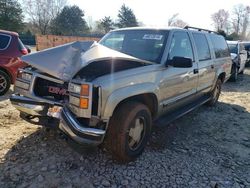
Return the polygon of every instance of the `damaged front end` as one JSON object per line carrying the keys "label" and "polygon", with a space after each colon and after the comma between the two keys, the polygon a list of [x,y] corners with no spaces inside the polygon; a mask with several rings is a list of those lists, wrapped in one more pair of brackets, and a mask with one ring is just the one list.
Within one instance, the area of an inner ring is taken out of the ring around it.
{"label": "damaged front end", "polygon": [[102,104],[102,87],[93,83],[95,79],[105,75],[142,66],[149,65],[150,63],[110,49],[94,42],[76,42],[35,53],[21,58],[31,66],[20,70],[15,84],[15,93],[10,99],[12,103],[21,113],[26,120],[31,120],[35,118],[39,119],[38,124],[47,125],[51,122],[53,124],[57,123],[60,129],[76,141],[80,143],[97,145],[103,142],[106,131],[108,120],[102,118],[101,112]]}

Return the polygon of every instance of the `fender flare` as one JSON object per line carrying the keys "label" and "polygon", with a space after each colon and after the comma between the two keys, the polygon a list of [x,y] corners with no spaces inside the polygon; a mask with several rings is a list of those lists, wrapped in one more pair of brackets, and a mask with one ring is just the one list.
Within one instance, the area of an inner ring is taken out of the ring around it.
{"label": "fender flare", "polygon": [[104,119],[109,119],[112,115],[114,111],[119,103],[128,98],[131,97],[138,95],[147,93],[148,94],[154,94],[157,98],[159,90],[154,83],[143,83],[142,84],[138,84],[132,85],[126,87],[120,88],[111,93],[107,99],[107,101],[104,105],[103,112],[102,110],[102,115]]}

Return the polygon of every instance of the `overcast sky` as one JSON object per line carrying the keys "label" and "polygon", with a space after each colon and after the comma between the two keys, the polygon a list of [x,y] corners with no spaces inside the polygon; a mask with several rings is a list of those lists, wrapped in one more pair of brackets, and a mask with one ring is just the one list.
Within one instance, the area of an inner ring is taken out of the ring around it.
{"label": "overcast sky", "polygon": [[119,10],[123,3],[130,7],[134,12],[139,22],[143,22],[147,26],[167,26],[168,19],[175,13],[179,13],[178,17],[192,26],[205,28],[209,29],[213,29],[211,18],[211,14],[218,11],[220,9],[224,9],[229,11],[230,13],[234,6],[241,3],[242,4],[250,6],[250,0],[209,0],[205,1],[199,0],[173,0],[169,1],[165,0],[68,0],[70,5],[77,5],[84,10],[85,14],[85,18],[87,22],[92,19],[92,21],[98,20],[106,16],[110,16],[114,19],[117,19],[118,10]]}

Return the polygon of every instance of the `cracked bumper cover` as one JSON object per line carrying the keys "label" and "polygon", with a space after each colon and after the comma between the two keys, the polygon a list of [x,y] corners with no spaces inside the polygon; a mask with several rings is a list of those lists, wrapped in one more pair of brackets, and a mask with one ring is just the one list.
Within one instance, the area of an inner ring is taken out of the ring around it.
{"label": "cracked bumper cover", "polygon": [[13,94],[10,98],[10,100],[12,104],[16,109],[29,115],[36,116],[47,116],[47,112],[49,107],[49,103],[39,102],[26,97]]}
{"label": "cracked bumper cover", "polygon": [[[69,110],[65,107],[62,109],[61,116],[61,121],[59,125],[59,128],[65,133],[69,136],[75,141],[81,144],[96,145],[102,144],[106,131],[101,129],[89,128],[88,125],[84,125],[83,123],[79,123],[77,120]],[[13,95],[9,98],[13,106],[20,111],[25,113],[26,114],[39,117],[40,116],[47,116],[47,113],[49,108],[49,104],[41,102],[36,101],[26,97],[17,95]]]}
{"label": "cracked bumper cover", "polygon": [[61,113],[61,122],[59,126],[60,129],[69,136],[75,141],[81,144],[96,145],[102,144],[106,131],[101,129],[89,128],[88,125],[84,125],[83,123],[79,123],[77,120],[69,110],[65,107],[64,107]]}

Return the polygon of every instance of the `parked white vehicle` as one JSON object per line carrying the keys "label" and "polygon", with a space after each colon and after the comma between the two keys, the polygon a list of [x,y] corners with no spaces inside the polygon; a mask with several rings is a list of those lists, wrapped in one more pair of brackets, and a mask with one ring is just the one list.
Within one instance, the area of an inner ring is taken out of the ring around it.
{"label": "parked white vehicle", "polygon": [[227,41],[229,48],[231,56],[231,58],[233,62],[231,74],[231,79],[232,81],[236,81],[238,77],[238,74],[243,74],[244,72],[245,66],[247,59],[247,51],[246,51],[244,46],[242,42],[238,41]]}

